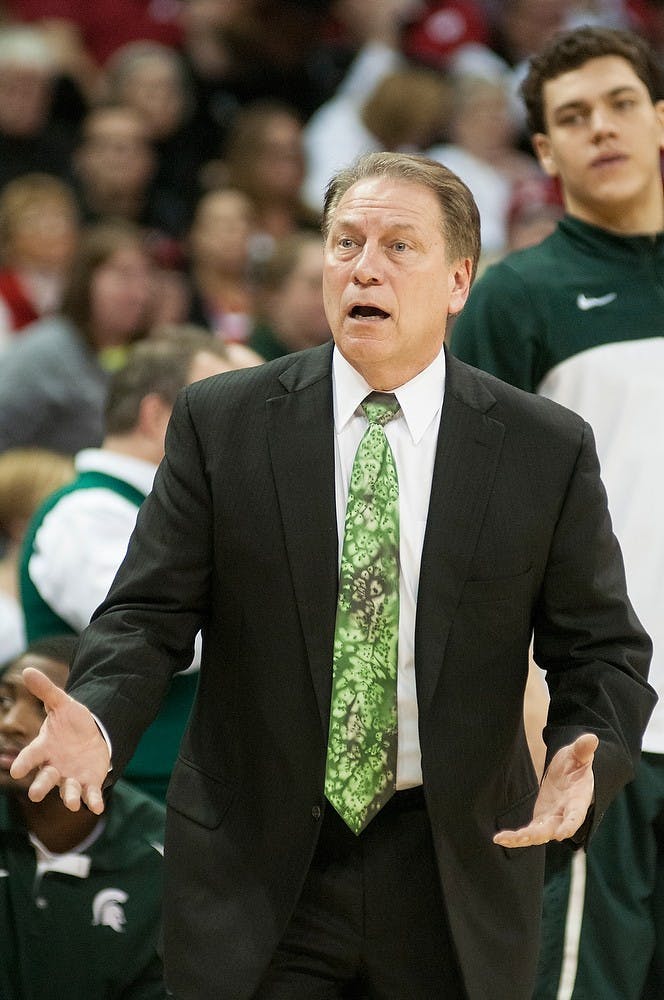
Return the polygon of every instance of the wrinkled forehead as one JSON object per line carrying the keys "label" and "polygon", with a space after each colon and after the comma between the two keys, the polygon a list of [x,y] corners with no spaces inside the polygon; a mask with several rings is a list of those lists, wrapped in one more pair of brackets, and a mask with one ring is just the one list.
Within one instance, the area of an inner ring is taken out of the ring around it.
{"label": "wrinkled forehead", "polygon": [[422,183],[398,178],[376,176],[357,181],[341,196],[331,215],[330,230],[350,223],[377,220],[386,225],[440,230],[442,219],[442,210],[440,202],[435,193]]}

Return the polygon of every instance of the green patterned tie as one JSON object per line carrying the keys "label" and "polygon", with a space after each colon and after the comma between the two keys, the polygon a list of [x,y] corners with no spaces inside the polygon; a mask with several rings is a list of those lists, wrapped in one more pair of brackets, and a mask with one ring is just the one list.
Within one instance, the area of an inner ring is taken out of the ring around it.
{"label": "green patterned tie", "polygon": [[399,605],[399,495],[397,470],[383,427],[400,409],[394,395],[373,393],[361,404],[370,423],[359,445],[352,469],[345,521],[334,645],[332,691],[325,788],[327,798],[354,833],[359,834],[395,791],[397,758],[397,661]]}

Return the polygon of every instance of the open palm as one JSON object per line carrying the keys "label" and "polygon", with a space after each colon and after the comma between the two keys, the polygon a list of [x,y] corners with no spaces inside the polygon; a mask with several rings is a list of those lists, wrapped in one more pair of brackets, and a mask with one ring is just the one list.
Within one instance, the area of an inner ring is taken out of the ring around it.
{"label": "open palm", "polygon": [[104,810],[104,804],[101,789],[109,769],[110,757],[108,747],[92,715],[86,707],[74,700],[40,671],[33,668],[26,668],[23,673],[23,680],[29,692],[42,701],[47,714],[39,733],[17,756],[11,768],[12,777],[19,779],[37,771],[28,791],[30,799],[39,803],[54,787],[59,787],[62,800],[69,810],[77,811],[83,801],[93,813],[99,814]]}
{"label": "open palm", "polygon": [[572,837],[583,824],[593,800],[594,782],[592,767],[595,752],[599,743],[598,738],[592,734],[584,734],[576,739],[574,743],[559,750],[553,758],[543,779],[533,812],[533,819],[528,825],[517,830],[504,830],[495,835],[494,842],[505,847],[521,847],[546,843],[552,840],[560,841]]}

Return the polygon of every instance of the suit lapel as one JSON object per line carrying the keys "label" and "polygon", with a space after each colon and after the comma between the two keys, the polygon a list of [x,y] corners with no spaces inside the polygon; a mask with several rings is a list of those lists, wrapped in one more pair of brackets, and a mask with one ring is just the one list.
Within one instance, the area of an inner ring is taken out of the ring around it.
{"label": "suit lapel", "polygon": [[[292,579],[325,739],[328,729],[334,623],[338,584],[338,546],[335,500],[331,345],[296,356],[292,365],[280,377],[286,393],[268,400],[268,439]],[[484,512],[491,493],[505,427],[487,414],[496,400],[472,370],[448,355],[446,383],[421,566],[415,641],[419,714],[424,715],[432,699],[443,662],[448,633],[470,566]]]}
{"label": "suit lapel", "polygon": [[469,569],[485,509],[489,499],[503,439],[504,425],[486,415],[496,400],[472,371],[448,354],[445,392],[421,565],[415,640],[418,703],[420,715],[424,716],[433,696],[442,665],[448,633]]}
{"label": "suit lapel", "polygon": [[331,346],[326,346],[298,356],[280,378],[286,392],[267,401],[267,421],[269,445],[292,579],[324,734],[327,739],[332,671],[332,652],[338,581],[338,554],[334,470],[333,407],[331,368]]}

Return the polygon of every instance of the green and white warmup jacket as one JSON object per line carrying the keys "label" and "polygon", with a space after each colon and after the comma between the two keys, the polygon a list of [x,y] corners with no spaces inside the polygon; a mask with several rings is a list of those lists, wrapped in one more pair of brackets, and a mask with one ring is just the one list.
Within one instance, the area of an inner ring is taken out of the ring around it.
{"label": "green and white warmup jacket", "polygon": [[474,286],[464,310],[454,322],[450,348],[457,357],[516,386],[549,397],[582,415],[593,426],[615,531],[623,549],[630,597],[639,617],[653,639],[654,649],[650,680],[661,695],[644,738],[644,750],[664,754],[664,517],[662,513],[664,482],[664,232],[653,236],[620,236],[565,215],[552,235],[537,246],[512,253],[486,270]]}
{"label": "green and white warmup jacket", "polygon": [[19,818],[11,795],[0,792],[0,998],[6,1000],[161,1000],[166,997],[161,962],[156,950],[161,912],[161,881],[165,807],[121,781],[115,785],[107,808],[93,834],[73,852],[50,856],[29,834]]}

